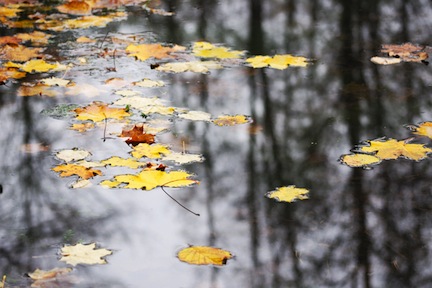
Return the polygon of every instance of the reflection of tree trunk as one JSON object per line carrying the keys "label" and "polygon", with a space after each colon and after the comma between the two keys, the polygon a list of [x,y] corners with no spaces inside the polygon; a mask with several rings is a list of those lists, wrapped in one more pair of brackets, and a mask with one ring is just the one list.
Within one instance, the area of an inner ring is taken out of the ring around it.
{"label": "reflection of tree trunk", "polygon": [[[361,26],[358,26],[358,11],[356,8],[360,1],[353,3],[349,1],[341,1],[342,11],[340,22],[340,30],[342,37],[340,61],[343,66],[349,68],[342,70],[341,80],[343,85],[340,96],[340,100],[343,106],[345,120],[348,126],[349,140],[350,145],[354,146],[359,142],[361,125],[360,120],[361,113],[360,108],[360,97],[359,92],[365,92],[368,89],[362,89],[359,91],[357,89],[366,85],[362,74],[363,70],[361,65],[359,51],[362,47],[355,47],[360,45],[361,41],[353,36],[358,36],[361,30]],[[356,274],[360,272],[361,276],[362,286],[367,288],[370,287],[370,268],[369,249],[370,243],[367,231],[366,222],[366,215],[367,195],[362,187],[364,170],[354,169],[350,177],[347,188],[351,193],[353,198],[354,206],[353,220],[356,224],[354,236],[357,243],[356,255],[357,265]]]}

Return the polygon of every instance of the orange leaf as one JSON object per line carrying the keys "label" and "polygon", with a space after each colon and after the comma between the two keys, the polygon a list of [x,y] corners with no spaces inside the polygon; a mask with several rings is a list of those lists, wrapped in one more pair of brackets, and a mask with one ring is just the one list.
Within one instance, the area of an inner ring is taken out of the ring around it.
{"label": "orange leaf", "polygon": [[129,56],[134,57],[142,61],[144,61],[152,57],[158,59],[168,58],[172,58],[170,53],[184,50],[184,47],[180,46],[168,47],[163,46],[160,44],[147,44],[135,45],[131,44],[126,48],[126,52],[129,53]]}
{"label": "orange leaf", "polygon": [[154,144],[155,140],[155,135],[146,133],[144,131],[144,125],[141,123],[139,123],[134,125],[134,127],[128,130],[124,128],[123,129],[121,134],[120,137],[129,137],[125,142],[129,145],[135,146],[140,143]]}
{"label": "orange leaf", "polygon": [[234,256],[228,251],[218,248],[203,246],[190,246],[179,251],[177,255],[179,260],[190,264],[199,265],[216,265],[221,266],[226,264],[227,260],[231,259]]}
{"label": "orange leaf", "polygon": [[91,104],[83,108],[78,108],[74,110],[78,115],[75,119],[82,120],[91,120],[95,122],[99,122],[109,118],[120,119],[130,116],[130,113],[126,112],[126,108],[111,108],[106,104],[102,102],[96,102],[96,101]]}
{"label": "orange leaf", "polygon": [[60,165],[53,168],[51,169],[56,172],[61,172],[60,175],[62,177],[66,177],[74,175],[76,175],[83,179],[88,179],[92,178],[97,175],[102,175],[102,173],[100,170],[88,168],[83,166],[72,164],[63,164],[65,165]]}
{"label": "orange leaf", "polygon": [[0,48],[0,59],[3,60],[7,60],[20,62],[24,62],[29,60],[33,58],[41,57],[43,55],[39,54],[42,50],[42,48],[28,48],[22,45],[12,44],[7,44]]}
{"label": "orange leaf", "polygon": [[59,6],[57,6],[57,10],[62,13],[74,15],[87,15],[91,14],[91,10],[92,8],[90,4],[84,1],[72,1]]}

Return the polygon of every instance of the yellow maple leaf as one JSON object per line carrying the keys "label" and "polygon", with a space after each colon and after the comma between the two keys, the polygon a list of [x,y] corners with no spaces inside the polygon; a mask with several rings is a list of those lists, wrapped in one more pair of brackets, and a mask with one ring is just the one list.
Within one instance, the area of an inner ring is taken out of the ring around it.
{"label": "yellow maple leaf", "polygon": [[423,122],[416,126],[412,125],[407,127],[414,132],[414,134],[422,136],[425,136],[429,138],[432,138],[432,122]]}
{"label": "yellow maple leaf", "polygon": [[340,159],[340,162],[350,167],[367,167],[373,165],[379,164],[381,161],[381,159],[375,156],[367,154],[362,154],[356,153],[354,154],[350,154],[342,155]]}
{"label": "yellow maple leaf", "polygon": [[177,255],[179,260],[190,264],[199,265],[215,265],[220,266],[226,264],[227,260],[231,259],[233,256],[230,252],[222,249],[206,246],[190,246],[179,251]]}
{"label": "yellow maple leaf", "polygon": [[159,158],[163,155],[162,154],[166,155],[170,153],[172,152],[170,151],[168,146],[160,144],[156,144],[150,145],[146,143],[141,143],[133,147],[133,151],[131,153],[133,157],[138,158],[146,157],[156,159],[154,158]]}
{"label": "yellow maple leaf", "polygon": [[87,245],[79,243],[73,246],[66,246],[61,248],[61,252],[62,258],[59,260],[65,262],[73,266],[80,264],[94,265],[95,264],[107,264],[106,260],[101,258],[112,254],[112,251],[105,249],[96,249],[96,243],[87,244]]}
{"label": "yellow maple leaf", "polygon": [[362,146],[358,147],[358,151],[366,153],[373,153],[373,155],[381,159],[385,160],[396,159],[402,157],[412,160],[418,161],[426,158],[429,153],[432,153],[432,149],[428,148],[423,144],[418,144],[408,143],[403,140],[399,141],[394,139],[377,139],[375,140],[368,140],[366,143],[370,146]]}
{"label": "yellow maple leaf", "polygon": [[222,69],[223,67],[221,64],[214,61],[192,61],[190,62],[186,62],[166,63],[161,65],[156,68],[156,70],[166,72],[178,73],[185,72],[190,71],[188,72],[202,73],[204,74],[209,73],[210,69]]}
{"label": "yellow maple leaf", "polygon": [[65,164],[63,165],[59,165],[51,169],[56,172],[61,172],[60,175],[62,177],[66,177],[74,175],[76,175],[83,179],[88,179],[92,178],[97,175],[102,175],[102,173],[100,170],[88,168],[83,166],[72,164]]}
{"label": "yellow maple leaf", "polygon": [[251,118],[247,116],[243,115],[222,115],[212,121],[215,124],[219,126],[231,126],[241,124],[251,123]]}
{"label": "yellow maple leaf", "polygon": [[15,61],[20,62],[24,62],[29,60],[33,58],[41,57],[42,55],[40,53],[44,49],[40,48],[29,48],[25,46],[21,45],[11,44],[6,44],[8,45],[1,46],[0,49],[0,59],[3,60]]}
{"label": "yellow maple leaf", "polygon": [[114,156],[110,158],[105,160],[102,160],[101,163],[105,165],[118,166],[128,167],[133,169],[137,169],[137,168],[146,166],[147,164],[148,163],[141,162],[131,158],[126,159],[116,156]]}
{"label": "yellow maple leaf", "polygon": [[280,202],[293,202],[298,199],[303,200],[308,199],[307,195],[310,191],[304,188],[297,188],[293,185],[289,185],[291,186],[286,186],[275,189],[277,190],[271,191],[266,193],[265,196],[269,198],[274,199]]}
{"label": "yellow maple leaf", "polygon": [[114,176],[113,180],[104,181],[99,184],[110,188],[117,187],[123,183],[128,184],[122,188],[133,189],[151,190],[157,187],[163,186],[164,187],[183,187],[192,185],[198,183],[198,181],[190,179],[192,175],[184,171],[173,171],[169,172],[156,170],[151,170],[145,169],[136,175],[130,174],[118,175]]}
{"label": "yellow maple leaf", "polygon": [[16,7],[10,7],[0,6],[0,17],[13,18],[18,16],[17,13],[22,12],[20,11],[24,11],[23,10]]}
{"label": "yellow maple leaf", "polygon": [[48,40],[53,36],[40,31],[35,31],[31,33],[19,33],[15,35],[17,37],[23,41],[25,42],[27,41],[29,41],[33,44],[31,45],[39,46],[43,46],[48,44]]}
{"label": "yellow maple leaf", "polygon": [[244,53],[244,51],[241,51],[231,50],[228,48],[220,46],[216,46],[210,43],[206,42],[195,42],[193,47],[193,51],[192,51],[195,56],[206,58],[212,58],[227,59],[240,58]]}
{"label": "yellow maple leaf", "polygon": [[77,108],[74,110],[77,114],[76,119],[81,120],[91,120],[95,122],[99,122],[109,118],[118,119],[122,119],[126,117],[130,116],[130,113],[126,112],[126,108],[112,108],[108,107],[108,104],[100,102],[95,102],[85,107],[81,108]]}
{"label": "yellow maple leaf", "polygon": [[256,56],[246,59],[246,62],[250,64],[250,66],[254,68],[258,68],[269,67],[282,70],[290,66],[304,67],[309,64],[310,60],[304,57],[299,56],[295,56],[288,54],[283,55],[267,56]]}
{"label": "yellow maple leaf", "polygon": [[131,44],[126,48],[126,52],[132,57],[136,57],[139,60],[144,61],[150,58],[162,59],[165,58],[172,58],[171,54],[172,52],[181,51],[185,49],[185,48],[181,46],[167,47],[160,44],[143,44],[137,45]]}
{"label": "yellow maple leaf", "polygon": [[4,65],[6,67],[13,67],[18,68],[24,71],[29,73],[34,72],[46,72],[57,71],[66,70],[68,66],[57,63],[54,64],[48,63],[41,59],[34,59],[29,61],[28,61],[23,64],[13,63],[14,62],[9,62]]}

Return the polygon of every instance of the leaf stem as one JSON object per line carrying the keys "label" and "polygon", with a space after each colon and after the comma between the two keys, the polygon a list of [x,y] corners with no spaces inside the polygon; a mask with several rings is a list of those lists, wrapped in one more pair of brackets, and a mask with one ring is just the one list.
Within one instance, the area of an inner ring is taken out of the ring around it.
{"label": "leaf stem", "polygon": [[160,186],[163,192],[179,205],[186,210],[196,216],[200,216],[200,214],[194,212],[186,207],[174,198],[169,194],[168,194],[164,188],[164,186]]}

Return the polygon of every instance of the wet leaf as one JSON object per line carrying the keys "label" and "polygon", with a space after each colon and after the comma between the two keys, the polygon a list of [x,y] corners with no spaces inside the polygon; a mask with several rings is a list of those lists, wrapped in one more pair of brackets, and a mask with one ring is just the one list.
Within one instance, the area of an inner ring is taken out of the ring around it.
{"label": "wet leaf", "polygon": [[67,177],[71,176],[76,175],[83,179],[88,179],[92,178],[97,175],[101,176],[103,174],[100,170],[88,168],[83,166],[72,164],[66,164],[62,165],[59,165],[51,169],[56,172],[60,172],[60,176],[63,177]]}
{"label": "wet leaf", "polygon": [[41,79],[40,81],[46,85],[51,86],[56,86],[65,87],[71,83],[71,80],[68,80],[60,78],[54,77],[49,78]]}
{"label": "wet leaf", "polygon": [[137,161],[136,159],[129,158],[125,159],[117,156],[114,156],[110,158],[105,160],[102,160],[101,163],[105,165],[117,166],[128,167],[134,169],[136,169],[142,167],[144,167],[148,164],[146,163]]}
{"label": "wet leaf", "polygon": [[24,42],[30,41],[33,46],[43,46],[47,45],[49,40],[52,36],[52,35],[39,31],[34,31],[31,33],[19,33],[14,36],[17,37],[23,41]]}
{"label": "wet leaf", "polygon": [[92,2],[80,1],[71,1],[56,7],[59,12],[67,14],[76,15],[87,15],[91,14],[92,6],[89,4]]}
{"label": "wet leaf", "polygon": [[131,152],[132,156],[136,158],[140,158],[144,157],[156,159],[157,158],[161,158],[163,154],[164,155],[171,153],[171,151],[168,146],[160,144],[148,145],[150,144],[144,143],[137,144],[139,145],[133,147],[133,151]]}
{"label": "wet leaf", "polygon": [[184,153],[172,152],[165,156],[163,156],[162,160],[167,161],[173,161],[179,164],[185,164],[195,162],[202,162],[204,161],[204,157],[202,155],[198,154],[190,154]]}
{"label": "wet leaf", "polygon": [[38,28],[43,30],[62,31],[70,29],[84,29],[92,27],[105,27],[109,23],[115,20],[119,20],[125,17],[127,13],[121,12],[115,12],[117,13],[112,13],[105,16],[98,16],[92,15],[88,16],[84,16],[73,19],[67,19],[62,21],[58,20],[46,20],[42,21],[42,23],[38,25]]}
{"label": "wet leaf", "polygon": [[160,65],[156,68],[155,69],[159,71],[177,73],[186,72],[190,71],[188,72],[204,73],[204,74],[208,73],[212,69],[222,69],[223,67],[220,63],[213,61],[194,61],[190,62],[185,62],[167,63]]}
{"label": "wet leaf", "polygon": [[283,55],[267,56],[256,56],[246,59],[246,62],[250,64],[251,67],[256,68],[260,68],[269,67],[282,70],[288,68],[289,66],[306,67],[310,63],[310,59],[303,57],[299,56],[295,56],[288,54]]}
{"label": "wet leaf", "polygon": [[55,269],[48,270],[44,270],[36,269],[34,272],[28,273],[28,276],[33,280],[42,280],[51,279],[56,277],[59,275],[70,273],[72,270],[72,268],[53,268]]}
{"label": "wet leaf", "polygon": [[370,59],[373,63],[381,65],[391,65],[400,63],[403,61],[399,58],[387,57],[383,57],[375,56]]}
{"label": "wet leaf", "polygon": [[139,110],[146,115],[157,113],[164,115],[170,115],[175,112],[175,108],[165,106],[163,101],[156,97],[151,98],[147,98],[136,96],[132,96],[130,97],[126,97],[118,100],[113,104],[118,105],[127,105],[131,107]]}
{"label": "wet leaf", "polygon": [[70,129],[75,130],[79,132],[84,132],[88,130],[93,129],[95,127],[94,123],[86,122],[88,123],[76,123],[71,125]]}
{"label": "wet leaf", "polygon": [[16,68],[6,68],[0,67],[0,84],[3,84],[8,80],[12,78],[13,79],[17,79],[22,78],[26,76],[26,73],[24,72],[18,71],[18,69]]}
{"label": "wet leaf", "polygon": [[187,111],[189,112],[179,114],[178,117],[184,119],[195,121],[205,121],[210,122],[211,120],[211,114],[206,112],[200,111]]}
{"label": "wet leaf", "polygon": [[391,57],[396,57],[405,62],[421,62],[426,60],[429,56],[424,50],[425,46],[418,45],[411,43],[405,43],[400,45],[390,44],[386,44],[382,45],[381,52],[387,54]]}
{"label": "wet leaf", "polygon": [[25,46],[21,45],[13,44],[8,44],[0,47],[0,60],[6,60],[20,62],[25,62],[33,58],[43,57],[41,53],[43,49],[41,48],[29,48]]}
{"label": "wet leaf", "polygon": [[163,81],[157,80],[153,80],[145,78],[146,79],[140,80],[142,81],[133,82],[132,84],[136,86],[151,88],[154,87],[161,87],[165,86],[165,83]]}
{"label": "wet leaf", "polygon": [[97,264],[107,264],[106,260],[101,258],[112,254],[112,251],[105,249],[96,249],[96,243],[86,244],[77,244],[73,246],[66,246],[61,249],[61,253],[62,257],[60,260],[65,262],[73,266],[80,264],[94,265]]}
{"label": "wet leaf", "polygon": [[10,7],[0,6],[0,17],[2,17],[13,18],[18,17],[18,13],[22,11],[24,11],[23,10],[17,7]]}
{"label": "wet leaf", "polygon": [[184,187],[199,183],[198,181],[190,179],[190,177],[194,176],[184,171],[174,171],[168,172],[156,170],[149,170],[145,169],[136,175],[132,174],[117,175],[110,181],[104,181],[99,184],[110,188],[119,187],[122,183],[126,183],[127,185],[121,188],[134,189],[151,190],[157,187],[163,186],[166,187]]}
{"label": "wet leaf", "polygon": [[130,116],[130,113],[126,112],[126,108],[112,108],[108,107],[108,104],[101,102],[93,102],[93,103],[83,108],[77,108],[74,110],[77,114],[76,119],[81,120],[91,120],[95,122],[99,122],[109,118],[116,119],[122,119],[126,117]]}
{"label": "wet leaf", "polygon": [[47,108],[42,110],[41,113],[42,115],[52,117],[56,119],[62,119],[70,117],[75,116],[75,114],[74,110],[79,107],[78,105],[74,104],[59,104],[51,108]]}
{"label": "wet leaf", "polygon": [[28,61],[23,64],[19,64],[11,62],[6,63],[4,66],[7,67],[13,67],[21,69],[21,70],[29,73],[36,72],[38,73],[43,72],[50,72],[66,70],[68,66],[57,63],[52,64],[44,61],[45,60],[39,59],[34,59],[29,61]]}
{"label": "wet leaf", "polygon": [[195,42],[193,47],[193,51],[192,51],[195,56],[206,58],[232,59],[233,58],[241,58],[245,51],[241,51],[231,50],[228,48],[221,46],[216,46],[210,43],[206,42]]}
{"label": "wet leaf", "polygon": [[414,132],[414,134],[422,136],[425,136],[432,139],[432,122],[423,122],[418,125],[417,126],[413,125],[407,127]]}
{"label": "wet leaf", "polygon": [[144,124],[140,123],[137,123],[139,124],[135,124],[132,128],[128,129],[124,127],[120,136],[121,137],[130,137],[125,141],[128,145],[132,145],[135,146],[140,143],[154,144],[155,140],[155,135],[146,133],[144,131]]}
{"label": "wet leaf", "polygon": [[233,256],[229,251],[223,250],[219,248],[210,247],[206,246],[192,246],[183,249],[178,252],[177,256],[179,260],[190,264],[199,265],[214,265],[221,266],[226,264],[227,260],[231,259]]}
{"label": "wet leaf", "polygon": [[236,125],[241,124],[251,123],[252,121],[250,117],[243,115],[222,115],[212,121],[212,122],[218,126],[232,126]]}
{"label": "wet leaf", "polygon": [[35,85],[24,85],[24,84],[18,88],[17,93],[18,96],[26,97],[37,96],[43,96],[54,97],[58,95],[58,93],[54,90],[50,89],[50,87],[46,85],[39,84]]}
{"label": "wet leaf", "polygon": [[55,155],[57,158],[66,162],[70,162],[84,159],[92,155],[91,154],[91,153],[85,150],[77,149],[67,149],[57,152]]}
{"label": "wet leaf", "polygon": [[274,199],[280,202],[293,202],[298,199],[299,200],[303,200],[308,199],[308,196],[309,190],[308,190],[304,188],[297,188],[293,185],[282,187],[275,189],[277,190],[271,191],[266,193],[265,196],[269,198]]}
{"label": "wet leaf", "polygon": [[162,59],[167,58],[172,58],[171,53],[185,50],[185,47],[179,46],[170,47],[164,46],[160,44],[145,44],[137,45],[131,44],[126,48],[126,52],[132,57],[136,57],[139,60],[144,61],[150,58]]}
{"label": "wet leaf", "polygon": [[357,154],[352,154],[342,155],[340,159],[340,162],[350,167],[367,167],[381,163],[381,159],[373,155],[356,153]]}
{"label": "wet leaf", "polygon": [[80,36],[82,37],[78,37],[76,40],[77,43],[94,43],[98,41],[95,40],[85,36]]}
{"label": "wet leaf", "polygon": [[396,159],[400,157],[403,157],[407,159],[418,161],[426,158],[429,153],[432,153],[432,149],[428,148],[423,144],[419,144],[407,143],[408,142],[403,140],[399,141],[394,139],[376,139],[366,141],[366,146],[361,146],[357,147],[359,152],[370,153],[379,158],[383,160]]}

